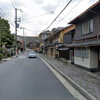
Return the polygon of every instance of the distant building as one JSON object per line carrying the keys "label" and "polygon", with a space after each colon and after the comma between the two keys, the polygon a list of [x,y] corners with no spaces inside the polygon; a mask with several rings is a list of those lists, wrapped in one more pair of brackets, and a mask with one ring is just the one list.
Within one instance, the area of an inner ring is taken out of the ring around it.
{"label": "distant building", "polygon": [[44,31],[40,33],[38,37],[39,39],[39,51],[42,52],[44,51],[45,47],[45,39],[49,37],[51,34],[52,33],[48,30],[46,31]]}

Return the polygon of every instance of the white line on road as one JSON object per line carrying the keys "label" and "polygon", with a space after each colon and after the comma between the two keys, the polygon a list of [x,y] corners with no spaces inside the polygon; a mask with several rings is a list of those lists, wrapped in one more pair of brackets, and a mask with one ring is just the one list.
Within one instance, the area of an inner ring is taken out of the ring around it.
{"label": "white line on road", "polygon": [[81,100],[88,100],[79,92],[66,80],[55,70],[47,63],[44,59],[40,58],[47,66],[55,75],[61,82],[69,91],[76,99]]}
{"label": "white line on road", "polygon": [[26,57],[24,56],[20,56],[21,57],[18,57],[22,59]]}

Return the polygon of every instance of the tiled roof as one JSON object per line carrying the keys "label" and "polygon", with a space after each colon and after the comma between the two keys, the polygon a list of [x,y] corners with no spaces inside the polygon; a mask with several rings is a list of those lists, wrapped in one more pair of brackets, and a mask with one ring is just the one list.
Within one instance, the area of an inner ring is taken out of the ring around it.
{"label": "tiled roof", "polygon": [[90,7],[85,11],[71,21],[70,20],[69,24],[75,24],[81,20],[82,20],[88,16],[92,16],[92,14],[96,14],[100,13],[100,1],[97,2]]}
{"label": "tiled roof", "polygon": [[69,45],[67,46],[69,47],[83,47],[88,46],[86,47],[91,46],[96,46],[100,45],[100,39],[95,39],[97,40],[91,40],[78,42],[73,43]]}

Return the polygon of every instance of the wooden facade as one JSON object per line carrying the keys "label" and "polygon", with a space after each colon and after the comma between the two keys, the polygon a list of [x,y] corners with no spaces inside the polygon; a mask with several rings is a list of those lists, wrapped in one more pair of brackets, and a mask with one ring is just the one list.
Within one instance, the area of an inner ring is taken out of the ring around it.
{"label": "wooden facade", "polygon": [[69,46],[69,47],[74,48],[74,64],[75,64],[79,67],[89,71],[100,71],[100,65],[99,61],[100,62],[99,58],[100,50],[100,38],[99,40],[100,34],[99,35],[100,31],[100,19],[99,21],[100,15],[100,1],[99,1],[93,5],[88,9],[80,15],[70,22],[70,24],[72,24],[76,25],[75,34],[75,42],[70,45]]}

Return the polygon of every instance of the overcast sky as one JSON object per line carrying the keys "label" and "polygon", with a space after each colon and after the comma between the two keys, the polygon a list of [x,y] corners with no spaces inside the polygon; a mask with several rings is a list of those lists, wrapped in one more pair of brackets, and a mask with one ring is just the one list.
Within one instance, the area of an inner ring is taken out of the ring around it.
{"label": "overcast sky", "polygon": [[[14,8],[20,9],[24,12],[23,13],[18,10],[18,18],[21,18],[22,20],[21,24],[20,22],[20,27],[25,27],[25,34],[28,36],[38,36],[38,34],[47,28],[54,19],[65,6],[70,0],[0,0],[0,12],[1,12],[0,15],[3,16],[1,13],[3,13],[4,12],[6,14],[7,18],[9,18],[11,24],[13,24],[9,26],[11,26],[11,33],[15,33],[14,24],[15,13],[15,9]],[[89,7],[99,0],[72,0],[72,1],[69,5],[58,18],[52,25],[49,29],[50,31],[53,28],[61,27],[65,27],[69,24],[66,24],[73,19],[88,8]],[[22,29],[19,28],[18,31],[18,35],[23,35]],[[2,9],[4,11],[2,12]]]}

